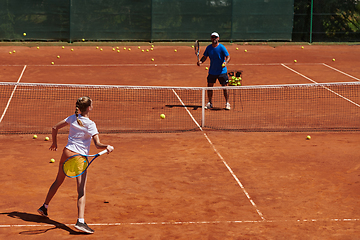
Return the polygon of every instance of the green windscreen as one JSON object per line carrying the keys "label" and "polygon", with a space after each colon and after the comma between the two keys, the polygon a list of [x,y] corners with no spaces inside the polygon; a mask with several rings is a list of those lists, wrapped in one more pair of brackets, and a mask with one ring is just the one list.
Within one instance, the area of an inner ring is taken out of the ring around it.
{"label": "green windscreen", "polygon": [[[175,0],[66,0],[30,0],[1,0],[0,5],[0,40],[24,40],[79,41],[83,39],[95,41],[99,40],[132,41],[187,41],[196,39],[208,41],[210,33],[214,31],[218,32],[223,41],[250,40],[291,40],[293,24],[294,0]],[[22,35],[26,31],[26,36]]]}

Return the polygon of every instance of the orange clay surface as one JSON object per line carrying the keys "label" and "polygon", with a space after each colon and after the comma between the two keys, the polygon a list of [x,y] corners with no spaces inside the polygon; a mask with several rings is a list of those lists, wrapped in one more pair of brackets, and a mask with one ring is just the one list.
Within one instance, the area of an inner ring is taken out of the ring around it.
{"label": "orange clay surface", "polygon": [[[49,218],[40,217],[36,210],[43,202],[49,187],[56,176],[61,151],[67,141],[67,136],[63,134],[58,136],[59,151],[55,152],[48,151],[52,141],[44,141],[45,135],[40,135],[34,140],[31,135],[0,135],[1,152],[0,173],[0,239],[130,239],[360,239],[360,139],[359,132],[263,133],[216,131],[207,130],[181,133],[131,134],[100,134],[101,141],[115,147],[115,152],[100,157],[89,167],[85,220],[95,231],[94,235],[84,236],[73,227],[77,217],[75,180],[67,178],[49,206]],[[206,63],[200,67],[196,67],[196,57],[191,46],[159,46],[155,44],[153,51],[146,45],[121,46],[119,54],[115,46],[99,46],[103,51],[93,46],[40,46],[40,48],[23,46],[0,46],[0,78],[2,82],[27,82],[73,84],[143,85],[152,86],[206,86]],[[360,46],[333,46],[285,45],[272,46],[267,44],[256,45],[226,45],[232,58],[228,70],[244,70],[243,85],[298,84],[316,82],[347,82],[360,80]],[[1,114],[6,103],[0,101]],[[93,145],[90,153],[97,153]],[[55,163],[50,163],[51,158],[57,159]],[[311,140],[306,140],[306,135],[311,135]]]}

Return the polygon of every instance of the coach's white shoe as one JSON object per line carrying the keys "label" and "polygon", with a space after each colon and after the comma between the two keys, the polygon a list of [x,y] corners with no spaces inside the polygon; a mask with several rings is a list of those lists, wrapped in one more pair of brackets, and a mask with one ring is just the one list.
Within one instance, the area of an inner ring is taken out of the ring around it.
{"label": "coach's white shoe", "polygon": [[226,110],[230,110],[231,109],[230,104],[231,103],[226,103],[225,108]]}
{"label": "coach's white shoe", "polygon": [[210,102],[208,102],[205,107],[205,109],[209,109],[213,108],[212,103]]}

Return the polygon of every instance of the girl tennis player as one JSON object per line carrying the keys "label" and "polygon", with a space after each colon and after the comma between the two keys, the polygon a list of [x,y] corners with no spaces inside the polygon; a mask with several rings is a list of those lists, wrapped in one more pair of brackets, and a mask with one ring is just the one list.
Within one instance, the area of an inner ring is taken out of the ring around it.
{"label": "girl tennis player", "polygon": [[[70,124],[70,128],[68,138],[68,142],[62,154],[56,179],[51,186],[49,190],[44,203],[38,210],[39,214],[48,217],[47,209],[50,202],[63,182],[66,176],[62,170],[62,166],[66,159],[75,154],[89,154],[91,140],[92,138],[97,149],[107,149],[108,153],[112,152],[114,150],[113,146],[103,144],[100,142],[99,135],[96,125],[93,121],[89,119],[89,112],[93,110],[92,100],[88,97],[80,97],[76,103],[76,107],[75,114],[70,116],[56,124],[52,129],[52,139],[53,143],[49,149],[53,151],[57,151],[57,136],[58,130]],[[84,222],[85,202],[85,193],[87,176],[87,172],[83,172],[85,173],[76,178],[77,182],[78,202],[77,201],[78,213],[78,219],[75,228],[86,233],[93,233],[94,231]]]}

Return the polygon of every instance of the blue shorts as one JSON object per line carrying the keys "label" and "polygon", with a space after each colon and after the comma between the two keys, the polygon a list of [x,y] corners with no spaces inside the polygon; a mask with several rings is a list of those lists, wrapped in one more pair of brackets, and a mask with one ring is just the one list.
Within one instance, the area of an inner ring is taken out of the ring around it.
{"label": "blue shorts", "polygon": [[227,73],[223,73],[225,74],[217,75],[208,74],[207,81],[209,83],[216,83],[217,78],[222,86],[229,84],[228,83],[228,77]]}

